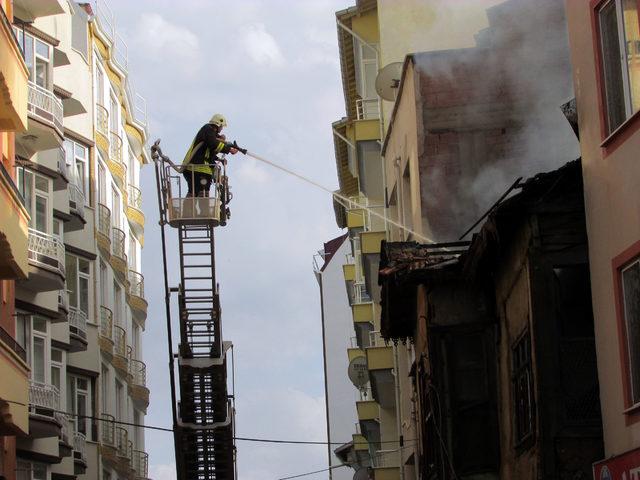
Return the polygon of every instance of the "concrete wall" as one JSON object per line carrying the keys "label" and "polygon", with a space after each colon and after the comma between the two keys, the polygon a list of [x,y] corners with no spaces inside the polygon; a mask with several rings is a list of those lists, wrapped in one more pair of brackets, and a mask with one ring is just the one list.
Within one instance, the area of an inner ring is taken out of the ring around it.
{"label": "concrete wall", "polygon": [[578,108],[590,259],[594,315],[606,457],[618,454],[640,446],[640,417],[624,412],[628,404],[623,385],[627,382],[621,358],[628,358],[625,351],[619,351],[622,344],[619,326],[623,320],[616,312],[616,294],[614,285],[613,260],[627,250],[633,259],[640,238],[640,197],[637,190],[640,168],[638,153],[640,149],[640,119],[637,115],[616,134],[603,148],[601,144],[605,138],[601,91],[599,87],[595,46],[599,44],[592,29],[592,11],[587,3],[567,0],[566,5],[571,53],[574,70],[574,84]]}
{"label": "concrete wall", "polygon": [[[360,397],[347,375],[348,364],[347,351],[351,337],[355,335],[351,312],[346,293],[342,265],[346,263],[345,255],[351,251],[350,241],[346,238],[320,275],[322,294],[323,328],[324,332],[324,349],[326,385],[326,395],[328,406],[327,416],[330,442],[348,442],[355,430],[355,425],[358,421],[354,402]],[[351,480],[353,473],[352,469],[343,468],[332,470],[330,479],[338,480]],[[332,452],[340,445],[331,445],[330,465],[340,465],[341,461]]]}

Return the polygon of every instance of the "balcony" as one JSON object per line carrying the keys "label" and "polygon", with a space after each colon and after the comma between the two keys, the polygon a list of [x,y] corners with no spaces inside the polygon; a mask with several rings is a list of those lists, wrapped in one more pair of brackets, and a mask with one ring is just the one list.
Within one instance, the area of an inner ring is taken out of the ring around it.
{"label": "balcony", "polygon": [[100,251],[106,259],[109,259],[111,255],[111,213],[109,208],[102,204],[98,204],[98,219],[96,233],[97,244]]}
{"label": "balcony", "polygon": [[148,454],[145,452],[137,450],[133,450],[133,459],[132,461],[135,478],[137,480],[144,480],[148,479]]}
{"label": "balcony", "polygon": [[125,232],[119,228],[113,227],[112,230],[111,253],[110,263],[113,268],[115,273],[122,282],[128,282],[128,263],[127,256],[125,252],[126,238]]}
{"label": "balcony", "polygon": [[73,437],[73,446],[74,468],[74,475],[80,475],[85,473],[87,465],[86,442],[86,437],[83,433],[75,431]]}
{"label": "balcony", "polygon": [[41,17],[61,14],[65,13],[63,0],[13,0],[16,15],[20,17],[23,21],[32,20]]}
{"label": "balcony", "polygon": [[373,480],[400,480],[399,453],[397,450],[378,450],[371,458],[371,466],[373,469]]}
{"label": "balcony", "polygon": [[22,284],[24,287],[36,292],[42,292],[62,289],[65,285],[65,248],[62,242],[58,238],[46,233],[40,232],[30,227],[28,241],[28,254],[30,267],[29,272],[28,281]]}
{"label": "balcony", "polygon": [[139,408],[142,408],[145,412],[149,404],[149,390],[146,386],[146,366],[144,362],[135,359],[131,359],[129,364],[130,380],[129,390],[133,400]]}
{"label": "balcony", "polygon": [[124,476],[128,476],[131,465],[132,457],[133,453],[132,442],[129,441],[127,429],[117,426],[115,428],[116,452],[117,461],[116,466],[116,470]]}
{"label": "balcony", "polygon": [[[0,326],[0,354],[3,358],[3,365],[2,378],[0,382],[0,425],[0,435],[24,435],[28,433],[29,427],[28,401],[29,395],[29,376],[25,350],[21,347],[10,333]],[[2,399],[10,399],[18,403],[9,403]]]}
{"label": "balcony", "polygon": [[379,111],[379,103],[377,98],[373,98],[369,99],[356,99],[356,106],[357,120],[376,120],[380,118]]}
{"label": "balcony", "polygon": [[37,152],[56,148],[61,146],[63,135],[63,105],[60,99],[55,96],[53,92],[29,81],[27,109],[28,107],[28,127],[27,131],[20,135],[21,143],[27,150],[27,155]]}
{"label": "balcony", "polygon": [[[395,381],[392,372],[394,367],[393,348],[390,346],[373,346],[366,349],[367,365],[373,398],[384,408],[393,408],[395,405]],[[376,345],[375,341],[369,343]]]}
{"label": "balcony", "polygon": [[3,130],[12,131],[21,131],[27,129],[28,71],[18,44],[13,33],[12,26],[3,9],[0,7],[0,52],[4,52],[0,59],[0,70],[3,74],[0,78],[0,103],[3,107],[0,111],[0,125],[3,125]]}
{"label": "balcony", "polygon": [[69,312],[69,297],[68,293],[65,289],[61,289],[58,293],[58,305],[59,321],[67,321],[67,317]]}
{"label": "balcony", "polygon": [[60,431],[59,443],[60,457],[67,457],[71,455],[73,447],[72,444],[73,439],[72,438],[74,425],[71,417],[59,412],[54,412],[54,417],[61,426]]}
{"label": "balcony", "polygon": [[7,279],[21,279],[26,278],[29,272],[28,255],[27,256],[29,214],[24,206],[23,199],[10,173],[5,169],[4,164],[0,161],[0,206],[0,226],[0,277]]}
{"label": "balcony", "polygon": [[113,365],[123,376],[127,377],[129,373],[126,339],[126,332],[121,326],[113,325],[114,341],[114,352],[112,360],[111,359]]}
{"label": "balcony", "polygon": [[32,381],[31,380],[29,390],[29,403],[30,407],[29,430],[29,436],[35,438],[56,437],[60,436],[62,426],[54,416],[55,411],[60,410],[60,394],[57,388],[53,385]]}
{"label": "balcony", "polygon": [[103,462],[108,465],[114,467],[117,463],[116,435],[115,434],[115,418],[111,415],[103,413],[101,416],[103,420],[99,422],[101,430],[100,441],[100,452]]}
{"label": "balcony", "polygon": [[70,352],[86,351],[87,347],[87,314],[81,310],[75,307],[70,307],[68,317],[70,344]]}
{"label": "balcony", "polygon": [[70,232],[83,229],[85,224],[86,224],[84,206],[85,208],[85,196],[81,188],[75,183],[68,183],[69,207],[72,218],[71,220],[65,223],[65,232]]}
{"label": "balcony", "polygon": [[123,143],[121,138],[116,132],[110,132],[109,137],[109,151],[107,159],[107,165],[116,183],[124,192],[126,183],[126,166],[123,160],[122,150]]}
{"label": "balcony", "polygon": [[109,115],[107,109],[103,105],[97,104],[95,105],[96,113],[96,122],[95,133],[96,143],[98,147],[107,158],[109,154]]}
{"label": "balcony", "polygon": [[100,321],[99,344],[101,352],[110,358],[113,356],[114,350],[113,320],[113,315],[111,310],[106,307],[102,306],[100,308]]}
{"label": "balcony", "polygon": [[135,320],[137,320],[141,327],[144,329],[147,312],[148,304],[145,299],[144,286],[144,276],[141,274],[133,270],[129,270],[129,283],[130,287],[128,301],[132,311]]}
{"label": "balcony", "polygon": [[366,437],[369,443],[376,444],[380,443],[380,437],[379,406],[374,400],[368,400],[366,401],[360,401],[356,402],[356,406],[360,428],[363,436]]}
{"label": "balcony", "polygon": [[128,198],[126,214],[132,229],[137,237],[143,239],[145,221],[145,217],[142,210],[142,197],[140,189],[132,185],[128,185]]}

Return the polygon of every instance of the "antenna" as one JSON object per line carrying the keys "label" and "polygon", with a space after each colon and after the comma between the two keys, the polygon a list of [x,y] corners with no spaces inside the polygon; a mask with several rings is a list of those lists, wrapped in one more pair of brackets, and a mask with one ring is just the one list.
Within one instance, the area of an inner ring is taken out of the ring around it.
{"label": "antenna", "polygon": [[403,62],[395,62],[387,65],[379,71],[375,81],[375,87],[376,91],[381,98],[388,101],[395,101],[402,72]]}

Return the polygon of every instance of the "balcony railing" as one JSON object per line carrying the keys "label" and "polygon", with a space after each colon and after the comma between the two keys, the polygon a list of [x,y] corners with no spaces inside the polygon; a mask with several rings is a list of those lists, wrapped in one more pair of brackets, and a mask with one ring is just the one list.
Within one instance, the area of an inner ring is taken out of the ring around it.
{"label": "balcony railing", "polygon": [[148,475],[148,454],[145,452],[137,450],[133,450],[133,468],[135,472],[136,478],[146,479]]}
{"label": "balcony railing", "polygon": [[377,97],[372,99],[357,99],[356,102],[357,119],[360,120],[379,119],[379,105]]}
{"label": "balcony railing", "polygon": [[68,171],[68,167],[66,161],[66,154],[64,149],[61,146],[58,150],[57,159],[57,166],[58,172],[64,179],[68,180],[69,176]]}
{"label": "balcony railing", "polygon": [[110,134],[110,139],[109,160],[118,164],[124,166],[122,162],[122,140],[120,136],[115,132],[111,131]]}
{"label": "balcony railing", "polygon": [[141,298],[145,298],[144,295],[144,276],[141,274],[133,270],[129,270],[130,295],[136,296]]}
{"label": "balcony railing", "polygon": [[60,438],[62,442],[68,445],[71,445],[71,434],[73,431],[73,423],[71,417],[59,412],[54,412],[54,417],[61,425],[61,429]]}
{"label": "balcony railing", "polygon": [[110,209],[106,206],[102,204],[98,204],[98,232],[103,235],[108,239],[112,236],[110,234],[111,224],[111,214]]}
{"label": "balcony railing", "polygon": [[115,429],[116,438],[116,442],[117,456],[125,458],[130,458],[128,434],[127,430],[121,427],[116,426]]}
{"label": "balcony railing", "polygon": [[43,121],[53,125],[61,134],[63,130],[63,106],[61,101],[50,91],[32,82],[29,82],[28,99],[28,109],[31,114]]}
{"label": "balcony railing", "polygon": [[125,248],[126,236],[125,232],[119,228],[113,227],[112,230],[112,255],[126,261],[127,257],[125,252]]}
{"label": "balcony railing", "polygon": [[135,359],[131,359],[129,365],[129,371],[131,375],[132,381],[131,379],[132,384],[137,386],[146,387],[146,366],[144,362]]}
{"label": "balcony railing", "polygon": [[59,270],[63,276],[65,272],[65,249],[64,245],[58,238],[46,233],[41,232],[32,228],[29,228],[28,246],[30,259],[38,265],[47,268]]}
{"label": "balcony railing", "polygon": [[126,332],[121,326],[114,325],[113,329],[114,333],[114,353],[124,358],[128,357],[127,356]]}
{"label": "balcony railing", "polygon": [[367,303],[371,302],[371,298],[367,290],[366,284],[362,283],[353,283],[353,300],[352,304],[358,304]]}
{"label": "balcony railing", "polygon": [[100,308],[101,312],[100,335],[101,336],[109,340],[113,341],[113,318],[112,311],[106,307],[102,306]]}
{"label": "balcony railing", "polygon": [[87,332],[87,314],[81,310],[75,307],[70,307],[69,309],[68,320],[71,332],[76,334],[85,340],[87,337],[86,330]]}
{"label": "balcony railing", "polygon": [[73,183],[68,184],[69,200],[69,205],[72,212],[75,213],[84,219],[85,195],[79,186]]}
{"label": "balcony railing", "polygon": [[69,311],[69,295],[66,289],[60,289],[58,295],[58,309],[68,313]]}
{"label": "balcony railing", "polygon": [[116,446],[115,437],[115,418],[111,415],[103,413],[101,416],[103,420],[100,422],[102,431],[101,438],[101,443],[111,446]]}
{"label": "balcony railing", "polygon": [[30,382],[29,397],[29,402],[31,406],[53,410],[59,410],[60,402],[60,394],[58,388],[53,385],[32,381]]}
{"label": "balcony railing", "polygon": [[136,209],[142,211],[142,199],[141,190],[133,185],[128,185],[128,206]]}
{"label": "balcony railing", "polygon": [[15,340],[13,336],[6,331],[1,325],[0,327],[0,340],[4,343],[17,355],[25,362],[27,362],[26,353],[23,347]]}
{"label": "balcony railing", "polygon": [[86,461],[86,437],[82,432],[74,432],[73,444],[74,454],[74,458],[81,460]]}
{"label": "balcony railing", "polygon": [[102,135],[103,135],[105,139],[109,139],[109,115],[107,109],[103,106],[99,104],[96,104],[96,131]]}

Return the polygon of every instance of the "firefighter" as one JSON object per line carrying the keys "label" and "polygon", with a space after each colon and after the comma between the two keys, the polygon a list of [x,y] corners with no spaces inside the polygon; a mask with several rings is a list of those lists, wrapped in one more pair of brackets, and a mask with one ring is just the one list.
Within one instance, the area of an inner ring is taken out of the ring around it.
{"label": "firefighter", "polygon": [[221,132],[227,125],[226,119],[220,114],[215,114],[208,123],[201,128],[196,135],[182,163],[182,171],[188,185],[187,197],[208,197],[213,177],[213,166],[218,159],[217,154],[225,154],[230,153],[235,155],[239,150],[231,144],[227,143],[225,137]]}

